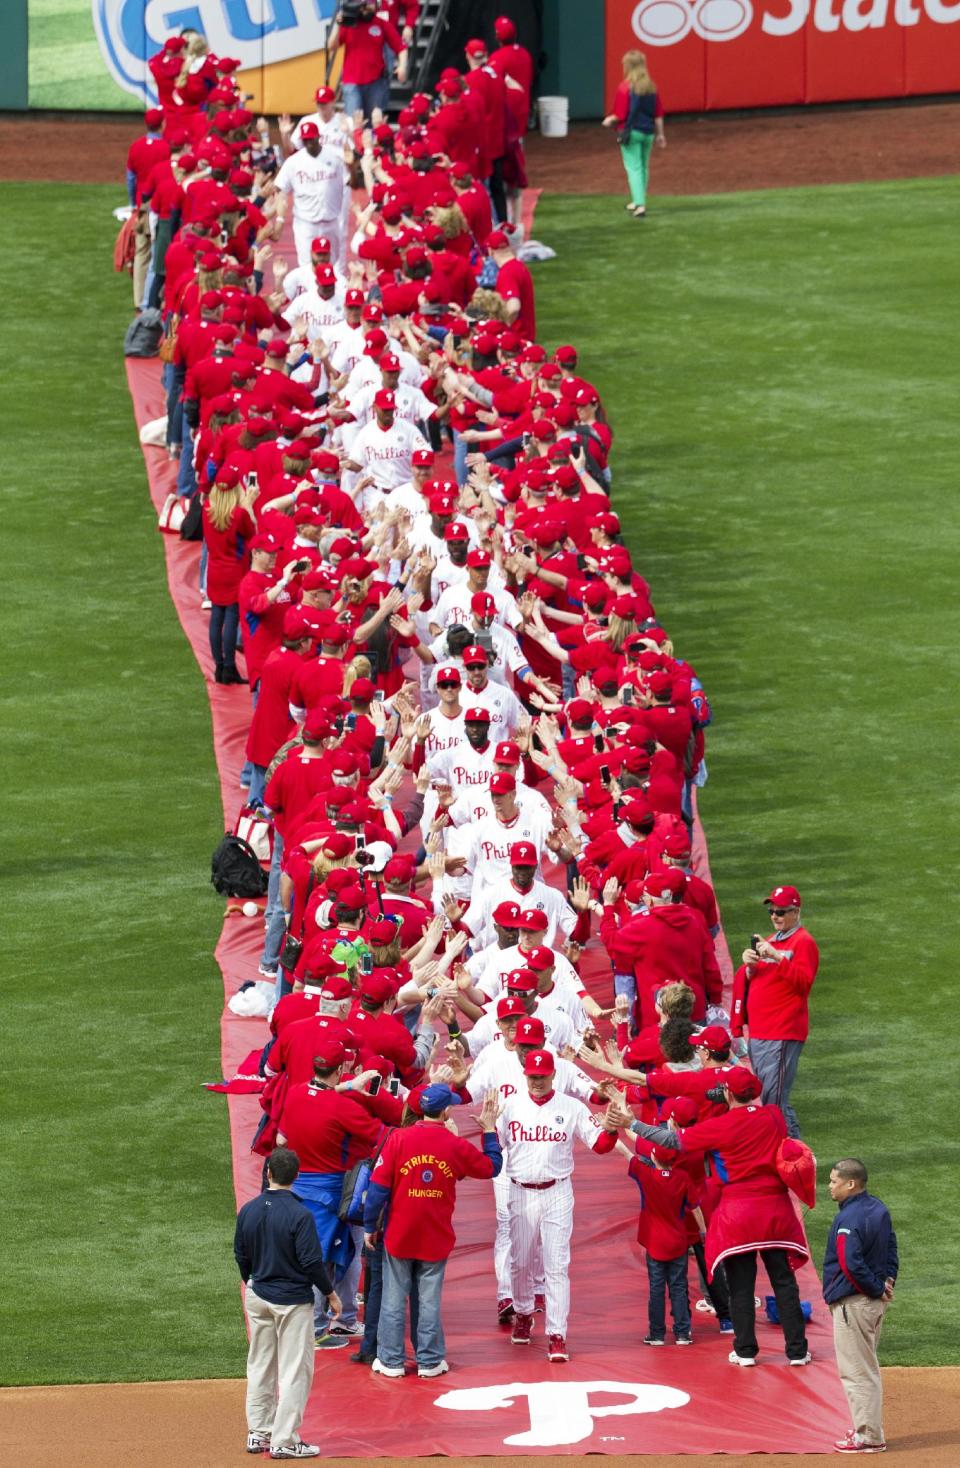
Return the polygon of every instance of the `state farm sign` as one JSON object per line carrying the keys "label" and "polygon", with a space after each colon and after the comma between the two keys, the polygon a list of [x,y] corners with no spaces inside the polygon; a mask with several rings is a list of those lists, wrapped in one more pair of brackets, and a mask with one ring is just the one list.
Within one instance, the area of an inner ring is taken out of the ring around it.
{"label": "state farm sign", "polygon": [[939,26],[960,22],[960,0],[853,0],[784,0],[785,7],[776,5],[773,10],[753,6],[752,0],[640,0],[630,17],[633,30],[640,43],[657,47],[675,45],[692,31],[708,42],[729,42],[746,33],[757,14],[760,30],[773,36],[788,36],[800,31],[809,20],[815,30],[829,34],[841,29],[854,32],[883,28],[889,24],[905,27],[917,25],[924,15]]}
{"label": "state farm sign", "polygon": [[911,95],[960,89],[960,33],[949,30],[960,23],[960,0],[638,0],[607,0],[607,85],[611,94],[620,79],[622,52],[638,46],[646,52],[667,111]]}

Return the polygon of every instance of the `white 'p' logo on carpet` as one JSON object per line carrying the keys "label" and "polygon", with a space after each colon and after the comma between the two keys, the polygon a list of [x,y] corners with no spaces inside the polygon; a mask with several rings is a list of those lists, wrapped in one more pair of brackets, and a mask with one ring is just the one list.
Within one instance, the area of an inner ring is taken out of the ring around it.
{"label": "white 'p' logo on carpet", "polygon": [[[668,1386],[607,1381],[564,1381],[560,1382],[525,1382],[448,1391],[436,1399],[434,1406],[457,1411],[491,1411],[512,1406],[520,1398],[526,1398],[530,1422],[529,1429],[503,1438],[504,1444],[510,1446],[549,1447],[581,1442],[592,1435],[596,1421],[609,1417],[646,1414],[686,1405],[690,1400],[688,1393]],[[591,1398],[596,1395],[627,1397],[627,1401],[604,1406],[592,1404]]]}

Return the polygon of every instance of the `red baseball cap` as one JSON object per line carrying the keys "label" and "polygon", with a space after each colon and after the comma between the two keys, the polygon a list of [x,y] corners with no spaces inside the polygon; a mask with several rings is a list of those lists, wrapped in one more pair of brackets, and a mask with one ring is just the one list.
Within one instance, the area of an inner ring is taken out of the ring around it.
{"label": "red baseball cap", "polygon": [[657,897],[673,897],[684,887],[685,881],[683,874],[672,868],[661,871],[648,873],[643,882],[643,890],[645,894]]}
{"label": "red baseball cap", "polygon": [[386,389],[381,389],[375,394],[374,401],[374,406],[383,411],[395,411],[396,407],[396,399],[395,394],[392,390]]}
{"label": "red baseball cap", "polygon": [[535,974],[524,966],[511,971],[506,975],[505,986],[509,990],[514,990],[526,993],[531,993],[537,988],[537,982]]}
{"label": "red baseball cap", "polygon": [[486,650],[478,645],[470,645],[463,650],[462,657],[465,666],[480,666],[487,667],[489,660]]}
{"label": "red baseball cap", "polygon": [[714,1024],[706,1027],[698,1033],[690,1036],[689,1042],[692,1047],[705,1047],[712,1051],[721,1051],[729,1049],[731,1045],[731,1036],[725,1027]]}
{"label": "red baseball cap", "polygon": [[623,1052],[623,1060],[628,1066],[643,1067],[649,1067],[659,1064],[662,1059],[657,1033],[650,1035],[639,1035],[629,1042]]}
{"label": "red baseball cap", "polygon": [[[493,231],[487,238],[485,247],[488,252],[506,248],[510,246],[506,235],[503,231],[498,229]],[[518,338],[517,350],[519,350],[519,340]]]}
{"label": "red baseball cap", "polygon": [[346,291],[344,303],[346,307],[362,307],[364,303],[365,299],[363,291],[357,288],[351,288]]}
{"label": "red baseball cap", "polygon": [[496,610],[496,603],[494,597],[488,592],[480,591],[473,594],[471,598],[471,608],[472,612],[478,615],[490,614]]}
{"label": "red baseball cap", "polygon": [[509,851],[509,857],[511,865],[518,866],[538,866],[538,856],[534,845],[526,840],[511,844]]}
{"label": "red baseball cap", "polygon": [[518,1025],[515,1038],[517,1044],[541,1047],[545,1045],[545,1030],[542,1020],[535,1016],[526,1016]]}
{"label": "red baseball cap", "polygon": [[797,889],[792,886],[779,886],[774,888],[770,895],[764,899],[764,903],[769,906],[788,908],[801,906],[801,898]]}
{"label": "red baseball cap", "polygon": [[464,715],[464,722],[491,723],[491,715],[489,710],[480,706],[475,706],[467,709]]}
{"label": "red baseball cap", "polygon": [[660,1121],[673,1119],[679,1127],[693,1125],[698,1119],[698,1109],[696,1101],[690,1096],[668,1097],[661,1106],[660,1115]]}
{"label": "red baseball cap", "polygon": [[582,698],[573,698],[566,706],[566,716],[569,723],[578,723],[593,719],[594,707],[590,701]]}
{"label": "red baseball cap", "polygon": [[520,916],[520,908],[518,904],[508,901],[503,901],[493,910],[492,915],[494,922],[500,926],[510,929],[518,927]]}
{"label": "red baseball cap", "polygon": [[354,849],[354,838],[346,833],[333,831],[325,840],[321,849],[330,859],[342,859],[352,853]]}
{"label": "red baseball cap", "polygon": [[411,854],[399,854],[394,856],[389,860],[384,868],[384,879],[389,882],[403,882],[410,883],[416,871],[416,860]]}
{"label": "red baseball cap", "polygon": [[469,530],[465,523],[457,521],[453,521],[444,528],[444,533],[443,537],[445,541],[469,541]]}
{"label": "red baseball cap", "polygon": [[549,923],[546,913],[542,909],[534,908],[522,909],[517,924],[519,929],[530,932],[542,932],[547,930]]}
{"label": "red baseball cap", "polygon": [[487,45],[482,39],[476,38],[471,38],[465,45],[464,50],[466,55],[487,55]]}
{"label": "red baseball cap", "polygon": [[516,792],[516,781],[512,774],[500,772],[492,776],[488,787],[491,795],[499,795]]}
{"label": "red baseball cap", "polygon": [[681,833],[672,833],[665,838],[663,844],[663,853],[670,857],[679,859],[690,855],[692,848],[689,837]]}
{"label": "red baseball cap", "polygon": [[514,766],[519,765],[521,758],[521,752],[518,745],[514,741],[508,740],[497,744],[494,754],[494,763],[499,764],[509,764]]}
{"label": "red baseball cap", "polygon": [[724,1076],[722,1084],[739,1100],[751,1100],[760,1096],[762,1092],[762,1086],[760,1080],[750,1071],[742,1067],[734,1067]]}
{"label": "red baseball cap", "polygon": [[412,462],[415,467],[422,468],[432,467],[435,461],[435,453],[431,450],[416,450],[412,456]]}
{"label": "red baseball cap", "polygon": [[385,945],[390,943],[399,931],[398,926],[389,918],[385,917],[378,919],[371,923],[367,931],[370,941],[378,945]]}
{"label": "red baseball cap", "polygon": [[319,139],[319,129],[316,123],[305,121],[300,126],[300,132],[301,140]]}
{"label": "red baseball cap", "polygon": [[335,92],[329,86],[322,86],[315,91],[315,101],[319,104],[326,104],[335,101]]}
{"label": "red baseball cap", "polygon": [[[321,991],[321,998],[339,1002],[352,997],[354,991],[348,980],[339,974],[332,974],[325,979]],[[329,964],[334,965],[334,960],[328,960]]]}
{"label": "red baseball cap", "polygon": [[496,1015],[498,1020],[509,1018],[518,1018],[525,1016],[526,1012],[523,1001],[517,997],[507,996],[500,999],[497,1004]]}
{"label": "red baseball cap", "polygon": [[524,956],[528,967],[537,973],[545,972],[556,965],[556,954],[552,948],[545,946],[539,946],[526,952]]}
{"label": "red baseball cap", "polygon": [[454,666],[445,666],[439,668],[437,672],[436,679],[437,683],[446,682],[451,682],[459,685],[463,682],[458,668]]}
{"label": "red baseball cap", "polygon": [[468,553],[467,562],[468,567],[475,568],[482,568],[492,566],[492,557],[489,552],[478,549],[473,549]]}
{"label": "red baseball cap", "polygon": [[343,1064],[346,1058],[346,1049],[342,1042],[336,1039],[321,1039],[317,1042],[313,1058],[315,1068],[327,1070],[335,1068]]}
{"label": "red baseball cap", "polygon": [[550,1051],[542,1048],[538,1048],[529,1052],[524,1059],[524,1072],[527,1076],[538,1075],[553,1075],[556,1069],[554,1057]]}
{"label": "red baseball cap", "polygon": [[[372,974],[363,978],[359,987],[359,993],[362,998],[368,998],[374,1003],[379,1005],[388,1001],[396,992],[394,984],[386,977],[376,974]],[[341,894],[342,901],[345,894]]]}

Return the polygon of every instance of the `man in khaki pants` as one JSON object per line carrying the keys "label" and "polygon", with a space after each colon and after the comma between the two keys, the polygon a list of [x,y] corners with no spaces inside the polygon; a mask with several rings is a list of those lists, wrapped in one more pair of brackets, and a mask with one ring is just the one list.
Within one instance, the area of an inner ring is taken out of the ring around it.
{"label": "man in khaki pants", "polygon": [[267,1162],[268,1189],[242,1207],[237,1218],[234,1252],[246,1289],[245,1302],[250,1335],[247,1368],[247,1453],[269,1452],[273,1460],[318,1458],[321,1448],[300,1440],[299,1431],[314,1376],[314,1285],[328,1300],[332,1316],[339,1317],[342,1307],[323,1262],[313,1215],[290,1191],[300,1169],[296,1153],[280,1146],[272,1151]]}
{"label": "man in khaki pants", "polygon": [[882,1415],[882,1382],[878,1359],[878,1342],[885,1312],[892,1299],[898,1271],[897,1241],[887,1207],[866,1191],[867,1168],[858,1158],[839,1159],[830,1173],[829,1191],[838,1208],[827,1242],[823,1268],[823,1294],[832,1314],[837,1364],[854,1425],[845,1438],[834,1444],[836,1451],[847,1453],[875,1453],[885,1451]]}

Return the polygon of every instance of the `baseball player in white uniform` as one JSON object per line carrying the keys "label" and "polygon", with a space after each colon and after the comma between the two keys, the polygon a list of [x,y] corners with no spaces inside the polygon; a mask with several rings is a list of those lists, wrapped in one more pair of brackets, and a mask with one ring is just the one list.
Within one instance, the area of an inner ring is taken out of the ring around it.
{"label": "baseball player in white uniform", "polygon": [[276,177],[278,196],[277,218],[282,223],[285,217],[288,195],[293,197],[293,232],[299,266],[307,270],[311,264],[311,241],[321,235],[339,242],[341,209],[346,182],[346,172],[341,148],[322,144],[319,129],[315,123],[305,122],[300,127],[302,146],[283,163]]}
{"label": "baseball player in white uniform", "polygon": [[524,1058],[525,1089],[505,1101],[497,1126],[510,1185],[509,1206],[512,1294],[515,1313],[512,1336],[513,1344],[530,1344],[534,1318],[537,1249],[541,1247],[545,1282],[548,1359],[556,1363],[569,1360],[566,1338],[570,1301],[569,1269],[574,1197],[571,1179],[575,1138],[597,1153],[613,1152],[618,1134],[605,1120],[593,1117],[581,1100],[556,1090],[556,1059],[548,1049],[532,1049]]}
{"label": "baseball player in white uniform", "polygon": [[[545,1034],[541,1020],[528,1017],[519,1000],[509,997],[498,1001],[497,1022],[503,1043],[487,1046],[467,1075],[464,1063],[455,1060],[449,1065],[450,1083],[456,1085],[465,1099],[480,1099],[488,1090],[497,1089],[502,1104],[522,1092],[526,1084],[523,1069],[523,1058],[532,1048],[545,1048]],[[502,1174],[494,1182],[496,1225],[494,1245],[494,1265],[497,1284],[497,1316],[499,1324],[509,1324],[514,1318],[511,1273],[509,1203],[512,1186],[509,1178]],[[586,1103],[602,1104],[606,1100],[592,1080],[578,1067],[555,1056],[556,1074],[555,1087],[558,1092],[574,1096]],[[543,1286],[542,1263],[538,1255],[535,1267],[535,1300],[542,1304]]]}
{"label": "baseball player in white uniform", "polygon": [[540,880],[535,876],[538,858],[536,848],[529,842],[517,842],[518,859],[511,852],[511,876],[475,894],[461,921],[463,927],[470,932],[473,947],[481,947],[493,941],[492,911],[503,902],[520,902],[524,909],[534,908],[543,912],[547,919],[541,942],[552,945],[559,930],[564,941],[569,939],[576,925],[577,916],[562,892]]}

